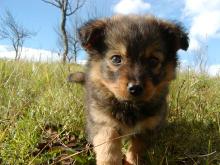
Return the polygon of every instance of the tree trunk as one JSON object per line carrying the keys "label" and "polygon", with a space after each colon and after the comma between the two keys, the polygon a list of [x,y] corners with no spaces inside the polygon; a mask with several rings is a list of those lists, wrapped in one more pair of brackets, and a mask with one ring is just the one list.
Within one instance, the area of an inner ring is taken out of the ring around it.
{"label": "tree trunk", "polygon": [[74,50],[74,63],[78,62],[77,61],[77,52],[75,48]]}
{"label": "tree trunk", "polygon": [[18,58],[19,54],[18,56],[18,50],[16,48],[15,53],[15,61],[16,61],[20,60]]}
{"label": "tree trunk", "polygon": [[18,43],[14,43],[13,41],[13,47],[15,51],[15,59],[13,60],[17,61],[18,59],[18,54],[19,52],[18,47]]}
{"label": "tree trunk", "polygon": [[65,28],[66,24],[66,12],[64,8],[62,10],[62,16],[61,27],[62,37],[64,45],[63,56],[63,60],[62,58],[64,64],[65,63],[66,63],[68,52],[68,40],[67,33]]}

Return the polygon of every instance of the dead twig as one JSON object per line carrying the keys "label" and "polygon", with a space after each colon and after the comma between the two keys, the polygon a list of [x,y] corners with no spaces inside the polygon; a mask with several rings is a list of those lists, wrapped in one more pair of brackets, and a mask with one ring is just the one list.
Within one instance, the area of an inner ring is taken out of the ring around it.
{"label": "dead twig", "polygon": [[[64,160],[68,159],[72,157],[80,154],[84,152],[88,152],[87,151],[103,145],[109,142],[111,142],[115,140],[121,139],[122,138],[131,136],[137,134],[135,133],[131,133],[129,134],[123,135],[112,139],[101,143],[97,145],[92,147],[86,148],[80,151],[65,157],[57,161],[56,163],[58,163]],[[53,165],[55,163],[51,164]]]}

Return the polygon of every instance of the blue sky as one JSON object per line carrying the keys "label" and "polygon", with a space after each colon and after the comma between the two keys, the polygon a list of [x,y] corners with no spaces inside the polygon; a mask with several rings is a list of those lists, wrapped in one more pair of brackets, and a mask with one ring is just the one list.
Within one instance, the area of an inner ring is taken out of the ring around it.
{"label": "blue sky", "polygon": [[0,15],[4,15],[4,10],[9,10],[13,15],[18,22],[22,24],[27,28],[32,31],[37,32],[37,35],[31,39],[28,40],[25,44],[26,47],[38,48],[42,49],[46,49],[50,50],[55,48],[56,36],[54,31],[54,27],[55,27],[59,20],[59,13],[55,8],[45,4],[39,0],[1,0],[0,3]]}
{"label": "blue sky", "polygon": [[[208,55],[208,65],[215,65],[220,67],[220,0],[87,0],[86,4],[78,15],[85,20],[93,17],[110,16],[117,13],[127,14],[132,13],[143,14],[148,13],[163,18],[171,20],[176,20],[183,23],[183,24],[187,29],[189,33],[191,42],[190,43],[190,49],[186,52],[180,52],[180,58],[187,63],[192,63],[194,51],[204,47],[204,45],[209,47],[207,48]],[[56,7],[43,3],[41,0],[0,0],[0,15],[3,16],[5,9],[10,10],[18,22],[22,24],[30,30],[37,32],[36,36],[26,42],[24,46],[29,48],[42,49],[52,51],[57,51],[57,38],[56,33],[54,30],[59,23],[60,14]],[[0,41],[0,45],[8,43],[4,41]]]}
{"label": "blue sky", "polygon": [[[31,39],[28,40],[25,44],[26,48],[27,47],[50,50],[56,50],[57,46],[57,38],[56,33],[54,29],[59,25],[60,14],[58,9],[53,6],[46,4],[40,0],[0,0],[0,16],[4,16],[5,10],[9,10],[18,22],[22,24],[27,28],[32,31],[37,32],[37,35]],[[111,9],[107,6],[103,12],[102,10],[105,3],[109,5],[114,1],[94,0],[87,0],[86,4],[80,13],[86,13],[79,16],[82,17],[87,21],[88,15],[94,15],[95,11],[89,10],[93,6],[97,6],[97,10],[99,10],[97,15],[101,15],[102,12],[105,17],[111,15]],[[7,43],[4,41],[0,41],[0,43]]]}

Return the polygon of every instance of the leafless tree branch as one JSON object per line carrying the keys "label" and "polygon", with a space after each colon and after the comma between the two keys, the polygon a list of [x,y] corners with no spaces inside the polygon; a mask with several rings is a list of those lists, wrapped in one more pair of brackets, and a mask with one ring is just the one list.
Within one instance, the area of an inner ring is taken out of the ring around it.
{"label": "leafless tree branch", "polygon": [[[63,61],[65,64],[67,57],[68,59],[69,48],[70,38],[69,40],[68,33],[66,27],[67,21],[67,17],[72,16],[70,15],[76,14],[77,11],[81,8],[82,8],[85,3],[86,0],[51,0],[41,0],[44,2],[51,5],[55,6],[60,9],[61,15],[60,30],[61,38],[63,45],[62,43],[63,49]],[[75,7],[74,5],[75,2]]]}
{"label": "leafless tree branch", "polygon": [[73,10],[71,7],[70,2],[68,2],[69,9],[69,13],[68,11],[67,16],[73,15],[75,13],[81,8],[82,8],[85,3],[85,0],[82,1],[78,0],[77,0],[76,4],[77,3],[75,8]]}
{"label": "leafless tree branch", "polygon": [[36,34],[32,33],[34,32],[31,32],[23,27],[23,26],[18,24],[15,20],[15,19],[12,14],[8,11],[7,10],[5,16],[0,18],[0,39],[4,39],[9,41],[11,44],[15,52],[15,60],[19,60],[22,50],[24,42],[26,39],[31,37]]}
{"label": "leafless tree branch", "polygon": [[54,2],[46,0],[40,0],[46,3],[54,6],[58,8],[61,8],[62,5],[60,1],[58,0],[54,0]]}

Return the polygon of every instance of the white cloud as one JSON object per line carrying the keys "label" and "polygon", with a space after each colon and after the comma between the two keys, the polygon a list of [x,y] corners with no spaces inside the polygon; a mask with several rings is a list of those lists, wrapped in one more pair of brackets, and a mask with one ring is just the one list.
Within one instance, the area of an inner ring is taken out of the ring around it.
{"label": "white cloud", "polygon": [[191,40],[189,49],[192,50],[197,49],[199,46],[200,41],[204,42],[211,38],[218,37],[220,36],[219,34],[220,28],[220,0],[185,0],[184,17],[189,18],[191,22],[191,26],[190,28],[189,35]]}
{"label": "white cloud", "polygon": [[191,29],[190,30],[191,35],[198,37],[201,37],[202,39],[206,39],[206,37],[212,37],[217,33],[220,28],[220,11],[214,11],[210,12],[205,12],[200,14],[194,18]]}
{"label": "white cloud", "polygon": [[[52,52],[47,50],[39,49],[27,48],[23,48],[22,54],[21,55],[21,59],[23,60],[39,62],[51,62],[60,60],[60,58],[56,52]],[[8,49],[9,46],[1,45],[0,46],[0,58],[7,59],[14,59],[15,57],[15,52]]]}
{"label": "white cloud", "polygon": [[220,64],[213,64],[205,67],[207,68],[202,72],[200,70],[198,65],[191,64],[188,60],[181,60],[180,63],[179,67],[180,71],[192,71],[198,74],[202,73],[206,73],[210,76],[214,77],[216,76],[220,76]]}
{"label": "white cloud", "polygon": [[199,50],[200,46],[200,44],[198,40],[194,37],[190,36],[190,41],[189,48],[187,49],[192,50]]}
{"label": "white cloud", "polygon": [[209,75],[214,76],[220,76],[220,65],[211,65],[210,67],[209,65],[208,71]]}
{"label": "white cloud", "polygon": [[126,14],[132,13],[133,14],[138,14],[143,13],[149,9],[151,8],[151,7],[150,3],[145,2],[142,0],[121,0],[114,6],[113,10],[115,13]]}
{"label": "white cloud", "polygon": [[186,13],[186,15],[193,14],[197,14],[202,13],[208,11],[217,10],[219,9],[220,1],[218,0],[186,0],[185,7],[185,9],[184,9]]}
{"label": "white cloud", "polygon": [[81,65],[86,65],[87,64],[87,60],[77,60],[77,63]]}

